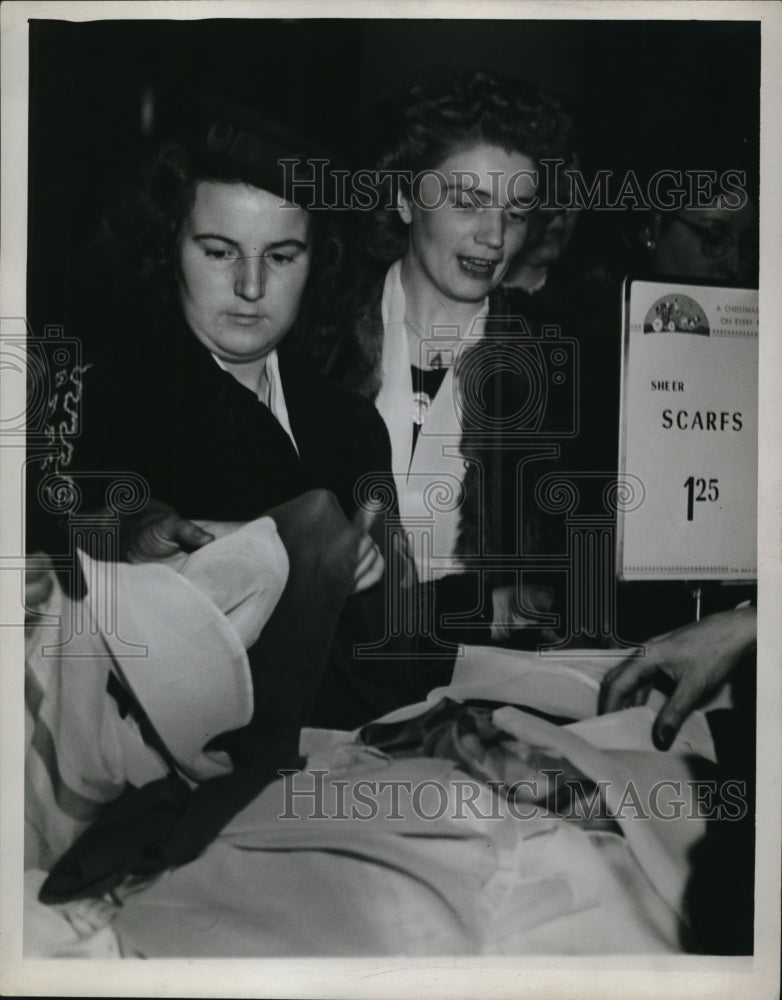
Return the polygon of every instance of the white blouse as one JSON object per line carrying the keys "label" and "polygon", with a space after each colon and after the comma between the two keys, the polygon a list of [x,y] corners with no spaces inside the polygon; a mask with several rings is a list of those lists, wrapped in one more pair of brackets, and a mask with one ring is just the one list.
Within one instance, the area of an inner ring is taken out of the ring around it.
{"label": "white blouse", "polygon": [[[401,261],[397,261],[387,272],[381,304],[384,337],[382,355],[382,386],[375,404],[387,426],[392,446],[392,467],[399,497],[401,519],[410,539],[421,581],[435,579],[463,568],[455,550],[459,527],[463,482],[467,465],[461,454],[462,406],[452,367],[460,353],[483,337],[489,301],[483,303],[468,331],[462,332],[459,345],[453,353],[444,380],[427,410],[414,448],[413,431],[415,404],[410,363],[420,363],[425,359],[411,359],[405,319],[406,305],[401,279]],[[423,346],[435,346],[438,340],[433,335]]]}

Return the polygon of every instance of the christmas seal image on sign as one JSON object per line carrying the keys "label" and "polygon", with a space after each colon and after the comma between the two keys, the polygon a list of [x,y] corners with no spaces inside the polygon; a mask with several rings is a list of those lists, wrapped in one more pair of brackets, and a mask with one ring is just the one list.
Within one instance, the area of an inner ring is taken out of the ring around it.
{"label": "christmas seal image on sign", "polygon": [[643,326],[644,333],[659,333],[663,332],[696,334],[710,336],[710,328],[703,308],[693,299],[685,295],[667,295],[657,300],[646,315]]}

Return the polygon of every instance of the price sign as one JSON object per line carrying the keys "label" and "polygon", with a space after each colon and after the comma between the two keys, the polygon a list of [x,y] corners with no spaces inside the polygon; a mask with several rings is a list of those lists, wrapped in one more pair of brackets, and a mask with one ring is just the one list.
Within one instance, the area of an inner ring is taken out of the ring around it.
{"label": "price sign", "polygon": [[756,575],[758,324],[758,291],[685,283],[664,283],[628,278],[624,286],[620,474],[627,477],[628,491],[619,490],[618,576],[625,580],[664,579],[753,579]]}

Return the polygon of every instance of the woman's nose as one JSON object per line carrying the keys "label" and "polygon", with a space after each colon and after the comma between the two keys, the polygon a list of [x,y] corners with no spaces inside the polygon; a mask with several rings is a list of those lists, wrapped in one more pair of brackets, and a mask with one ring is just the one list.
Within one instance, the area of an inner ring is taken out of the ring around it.
{"label": "woman's nose", "polygon": [[477,242],[485,246],[498,249],[503,246],[505,221],[503,213],[500,209],[486,208],[480,215],[480,220],[476,236]]}
{"label": "woman's nose", "polygon": [[248,300],[255,300],[263,297],[265,291],[266,265],[264,257],[260,254],[253,254],[240,259],[235,284],[235,291],[238,296]]}

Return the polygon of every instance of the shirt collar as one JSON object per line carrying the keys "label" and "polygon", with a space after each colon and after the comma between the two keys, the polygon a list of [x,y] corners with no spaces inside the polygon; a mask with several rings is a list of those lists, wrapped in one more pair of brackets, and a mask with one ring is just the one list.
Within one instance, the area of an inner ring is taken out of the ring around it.
{"label": "shirt collar", "polygon": [[[279,361],[276,348],[266,356],[265,373],[265,391],[257,393],[260,402],[266,405],[288,435],[298,454],[298,448],[292,431],[279,368]],[[218,356],[212,353],[212,357],[222,370],[229,371]]]}

